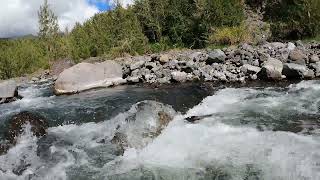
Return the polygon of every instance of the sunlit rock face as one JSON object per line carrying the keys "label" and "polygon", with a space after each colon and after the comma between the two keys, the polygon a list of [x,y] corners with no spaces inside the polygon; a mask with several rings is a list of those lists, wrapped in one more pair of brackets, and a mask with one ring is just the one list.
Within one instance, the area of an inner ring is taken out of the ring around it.
{"label": "sunlit rock face", "polygon": [[63,71],[59,76],[55,84],[55,92],[57,95],[62,94],[70,94],[79,92],[90,89],[102,87],[107,87],[124,83],[126,81],[122,77],[123,75],[122,70],[122,66],[117,63],[113,61],[107,61],[95,64],[87,63],[80,63],[70,68]]}

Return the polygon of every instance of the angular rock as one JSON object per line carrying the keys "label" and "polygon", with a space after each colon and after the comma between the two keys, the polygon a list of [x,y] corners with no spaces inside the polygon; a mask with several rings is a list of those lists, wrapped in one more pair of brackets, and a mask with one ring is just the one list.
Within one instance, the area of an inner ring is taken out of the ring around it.
{"label": "angular rock", "polygon": [[162,54],[159,59],[159,60],[161,63],[165,63],[169,62],[171,58],[170,58],[168,54]]}
{"label": "angular rock", "polygon": [[287,48],[289,51],[293,51],[296,47],[294,43],[290,42],[287,44]]}
{"label": "angular rock", "polygon": [[292,51],[291,51],[289,55],[289,57],[290,63],[301,64],[301,65],[305,65],[308,59],[308,58],[301,50],[297,49],[296,49]]}
{"label": "angular rock", "polygon": [[123,78],[122,66],[114,61],[106,61],[104,62],[95,64],[85,63],[80,63],[62,72],[55,83],[54,88],[56,95],[77,93],[83,91],[95,88],[103,87],[107,87],[118,84],[124,82],[122,76]]}
{"label": "angular rock", "polygon": [[133,77],[129,77],[127,78],[127,82],[132,83],[139,83],[140,79],[139,77],[135,76]]}
{"label": "angular rock", "polygon": [[130,65],[130,70],[135,70],[142,67],[145,63],[145,61],[141,60],[140,61],[134,62]]}
{"label": "angular rock", "polygon": [[319,61],[320,61],[320,60],[319,56],[314,54],[315,55],[311,55],[309,61],[310,59],[310,63],[315,63]]}
{"label": "angular rock", "polygon": [[274,58],[269,58],[268,60],[263,63],[261,71],[258,73],[258,77],[261,79],[270,80],[280,80],[282,79],[282,75],[283,65],[281,61]]}
{"label": "angular rock", "polygon": [[250,64],[246,64],[241,67],[241,71],[245,74],[256,74],[260,72],[261,70],[261,68],[256,66],[248,65]]}
{"label": "angular rock", "polygon": [[19,96],[18,91],[17,83],[13,80],[5,80],[7,81],[0,82],[0,104],[5,103],[13,102],[14,101],[23,97]]}
{"label": "angular rock", "polygon": [[187,73],[178,71],[175,71],[171,73],[172,77],[172,79],[178,82],[186,82],[187,78]]}
{"label": "angular rock", "polygon": [[189,54],[189,58],[193,61],[198,62],[206,61],[208,58],[208,54],[201,52],[195,52],[190,55]]}
{"label": "angular rock", "polygon": [[320,77],[320,62],[315,62],[317,63],[312,63],[309,65],[311,69],[313,69],[315,73],[315,77]]}
{"label": "angular rock", "polygon": [[214,63],[221,63],[225,62],[226,57],[225,53],[221,50],[220,49],[216,49],[208,53],[208,60],[207,58],[206,63],[210,65]]}
{"label": "angular rock", "polygon": [[307,69],[307,73],[304,74],[304,79],[311,79],[315,78],[315,72],[313,70],[309,69]]}
{"label": "angular rock", "polygon": [[308,74],[308,70],[306,66],[298,64],[290,63],[285,63],[283,67],[283,71],[282,74],[286,76],[287,79],[302,79]]}

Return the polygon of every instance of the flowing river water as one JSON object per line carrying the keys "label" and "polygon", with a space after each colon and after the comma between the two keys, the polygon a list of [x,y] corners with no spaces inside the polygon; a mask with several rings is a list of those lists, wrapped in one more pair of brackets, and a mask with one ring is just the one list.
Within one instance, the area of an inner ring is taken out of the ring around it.
{"label": "flowing river water", "polygon": [[[26,98],[9,104],[0,105],[0,142],[8,125],[8,119],[19,112],[28,111],[40,114],[48,119],[50,127],[46,136],[41,138],[33,137],[28,124],[16,143],[5,155],[0,156],[0,180],[22,180],[26,179],[45,180],[105,180],[199,180],[316,180],[320,179],[320,81],[304,81],[293,85],[266,87],[259,86],[245,87],[228,87],[210,88],[197,84],[182,85],[155,89],[135,86],[126,86],[109,89],[94,90],[70,96],[54,96],[52,92],[52,86],[50,82],[39,84],[27,84],[19,88],[19,92]],[[161,134],[153,138],[147,138],[143,135],[155,125],[155,119],[160,109],[173,116],[173,120],[162,130]],[[117,154],[115,145],[109,142],[114,136],[119,125],[121,125],[131,144],[131,148],[126,148],[122,156]],[[192,116],[203,116],[203,119],[195,123],[186,122],[184,118]],[[19,175],[13,172],[16,168],[25,165],[24,171]],[[127,119],[134,117],[134,122],[128,123]]]}

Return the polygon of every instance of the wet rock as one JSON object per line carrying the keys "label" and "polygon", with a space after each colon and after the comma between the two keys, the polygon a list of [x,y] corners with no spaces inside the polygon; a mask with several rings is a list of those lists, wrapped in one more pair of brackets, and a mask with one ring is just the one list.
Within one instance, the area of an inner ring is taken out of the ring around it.
{"label": "wet rock", "polygon": [[187,73],[185,72],[175,71],[171,73],[172,77],[172,79],[178,82],[186,82],[187,78]]}
{"label": "wet rock", "polygon": [[5,131],[5,142],[7,143],[0,145],[0,155],[6,153],[8,149],[16,144],[17,139],[19,136],[23,131],[26,124],[30,124],[31,128],[31,130],[35,136],[40,137],[46,135],[46,131],[49,126],[47,120],[43,117],[39,115],[33,113],[27,112],[22,112],[16,115],[15,115],[8,121],[9,125],[9,126],[6,133]]}
{"label": "wet rock", "polygon": [[124,82],[122,78],[123,77],[122,66],[114,61],[106,61],[101,63],[96,64],[84,63],[80,63],[62,72],[55,83],[54,90],[57,95],[66,94],[77,93],[85,90],[102,87],[107,87],[115,85]]}
{"label": "wet rock", "polygon": [[198,121],[202,120],[209,117],[212,117],[214,115],[203,115],[201,116],[191,116],[184,119],[186,121],[190,123],[194,123]]}
{"label": "wet rock", "polygon": [[292,51],[291,51],[289,55],[289,60],[290,60],[289,62],[297,64],[305,65],[308,58],[300,49],[296,49]]}
{"label": "wet rock", "polygon": [[129,112],[128,116],[123,123],[122,123],[117,127],[114,135],[111,141],[118,149],[118,155],[123,155],[125,149],[130,148],[135,148],[140,149],[144,147],[154,139],[160,135],[164,128],[166,128],[173,119],[176,113],[172,107],[164,105],[164,104],[152,101],[142,101],[144,102],[137,103]]}
{"label": "wet rock", "polygon": [[308,74],[308,70],[306,66],[298,64],[290,63],[285,63],[283,67],[283,71],[282,74],[286,76],[287,79],[302,79]]}
{"label": "wet rock", "polygon": [[208,53],[208,60],[207,58],[206,63],[210,65],[214,63],[221,63],[225,62],[226,57],[225,53],[221,50],[220,49],[216,49]]}
{"label": "wet rock", "polygon": [[8,80],[6,81],[0,82],[0,104],[12,102],[22,98],[20,95],[19,97],[17,83],[13,80]]}
{"label": "wet rock", "polygon": [[283,66],[282,62],[274,58],[270,58],[265,62],[263,63],[261,71],[258,73],[258,77],[261,79],[270,80],[281,80],[282,78],[282,74]]}
{"label": "wet rock", "polygon": [[22,112],[18,114],[13,116],[9,122],[10,124],[8,129],[9,129],[6,135],[6,139],[11,143],[15,143],[15,138],[19,136],[20,132],[21,134],[23,129],[24,124],[25,126],[28,122],[31,126],[31,130],[35,136],[40,137],[45,135],[48,127],[48,123],[46,119],[43,117],[39,115],[33,113],[27,112]]}

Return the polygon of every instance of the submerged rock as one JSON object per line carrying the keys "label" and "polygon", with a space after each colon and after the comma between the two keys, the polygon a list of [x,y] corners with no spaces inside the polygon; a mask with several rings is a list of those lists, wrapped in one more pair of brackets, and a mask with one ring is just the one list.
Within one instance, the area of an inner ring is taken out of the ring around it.
{"label": "submerged rock", "polygon": [[25,125],[29,124],[31,126],[31,130],[35,136],[40,137],[46,135],[46,131],[49,126],[47,120],[43,117],[39,115],[28,112],[22,112],[18,114],[13,116],[9,121],[9,126],[7,131],[5,134],[5,139],[6,143],[0,145],[0,154],[2,154],[6,153],[8,149],[16,144],[17,139],[22,132],[23,134],[23,132]]}
{"label": "submerged rock", "polygon": [[140,149],[144,147],[149,143],[155,138],[160,135],[164,128],[172,121],[174,116],[176,115],[176,111],[170,106],[164,105],[164,104],[152,101],[144,101],[137,104],[130,109],[127,117],[124,123],[120,124],[117,128],[113,137],[110,142],[115,145],[116,145],[118,150],[117,154],[122,155],[127,148],[135,148]]}
{"label": "submerged rock", "polygon": [[12,102],[18,99],[20,99],[23,97],[19,96],[18,91],[17,83],[13,80],[8,80],[6,81],[0,82],[0,104]]}
{"label": "submerged rock", "polygon": [[62,72],[55,83],[55,92],[57,95],[64,94],[69,94],[76,93],[87,90],[95,88],[103,87],[107,87],[120,84],[126,82],[123,78],[122,66],[114,61],[106,61],[104,62],[95,64],[85,63],[81,63],[74,66]]}

